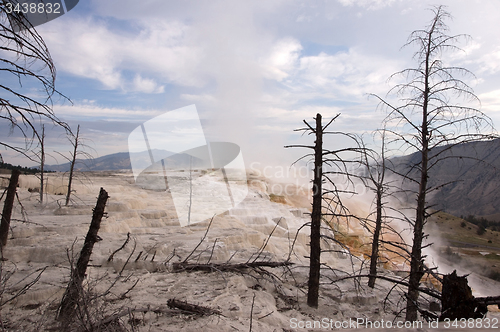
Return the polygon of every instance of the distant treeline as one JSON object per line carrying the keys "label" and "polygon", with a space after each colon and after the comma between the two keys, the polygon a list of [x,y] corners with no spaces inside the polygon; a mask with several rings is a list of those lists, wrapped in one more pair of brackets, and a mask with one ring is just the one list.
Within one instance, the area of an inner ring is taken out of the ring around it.
{"label": "distant treeline", "polygon": [[483,229],[489,229],[495,231],[500,231],[500,221],[491,221],[484,218],[485,217],[478,218],[472,215],[465,216],[467,217],[461,216],[462,220],[463,219],[478,226]]}
{"label": "distant treeline", "polygon": [[21,173],[26,175],[29,174],[36,174],[40,172],[41,171],[37,168],[27,167],[19,166],[21,165],[15,166],[8,163],[0,162],[0,169],[4,169],[11,170],[16,169],[20,171]]}

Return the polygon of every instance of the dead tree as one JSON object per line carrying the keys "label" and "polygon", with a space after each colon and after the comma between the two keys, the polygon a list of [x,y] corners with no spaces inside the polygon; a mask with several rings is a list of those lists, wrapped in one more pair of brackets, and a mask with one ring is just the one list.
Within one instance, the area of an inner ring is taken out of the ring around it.
{"label": "dead tree", "polygon": [[71,195],[73,192],[72,185],[75,178],[76,172],[75,166],[79,163],[86,164],[82,160],[92,161],[93,157],[91,153],[85,151],[85,149],[93,149],[85,143],[84,139],[80,135],[80,125],[77,126],[76,134],[69,132],[67,134],[67,138],[73,148],[69,153],[69,157],[61,153],[56,151],[57,155],[58,154],[69,162],[70,166],[68,177],[68,182],[67,191],[65,199],[65,206],[67,206],[71,199]]}
{"label": "dead tree", "polygon": [[[20,173],[18,169],[12,169],[9,185],[7,189],[7,194],[5,199],[0,227],[0,245],[2,249],[7,244],[8,234],[10,228],[10,224],[14,202],[16,195],[16,190]],[[3,250],[2,252],[2,259],[3,257]]]}
{"label": "dead tree", "polygon": [[[323,147],[323,134],[332,134],[343,135],[357,142],[352,135],[345,133],[333,132],[325,131],[330,125],[340,114],[336,115],[325,125],[322,124],[322,116],[318,113],[315,119],[316,123],[314,127],[304,120],[307,127],[295,130],[306,132],[315,135],[315,146],[303,145],[297,145],[285,146],[285,148],[294,147],[300,147],[314,150],[314,153],[310,153],[298,159],[295,163],[306,158],[312,158],[314,161],[314,174],[312,190],[313,194],[313,203],[311,216],[310,253],[310,261],[308,287],[308,298],[307,302],[310,307],[318,308],[320,272],[321,264],[321,246],[320,242],[323,237],[321,230],[322,221],[329,223],[327,226],[332,227],[331,221],[340,218],[348,218],[350,215],[348,210],[341,201],[340,195],[346,193],[352,194],[354,192],[345,188],[340,188],[339,185],[333,178],[339,175],[343,177],[342,181],[346,181],[352,183],[350,179],[351,173],[348,168],[348,164],[354,161],[348,159],[342,154],[349,153],[359,153],[364,149],[358,145],[354,148],[346,148],[335,150],[328,150]],[[327,186],[322,186],[324,182]]]}
{"label": "dead tree", "polygon": [[[442,187],[447,183],[431,186],[427,185],[432,173],[432,168],[445,158],[444,153],[458,144],[492,138],[493,125],[490,118],[469,104],[479,100],[472,90],[460,77],[472,75],[467,69],[447,65],[441,58],[446,52],[459,50],[457,43],[468,35],[447,35],[448,28],[444,21],[451,15],[441,6],[432,8],[434,16],[430,23],[425,29],[412,32],[406,46],[417,46],[414,58],[417,63],[417,67],[405,69],[390,77],[401,76],[407,81],[394,86],[389,92],[400,98],[400,105],[374,95],[380,102],[380,106],[387,110],[388,114],[384,122],[387,126],[387,131],[395,138],[394,143],[406,151],[417,151],[420,159],[410,166],[409,170],[396,169],[395,172],[414,185],[412,192],[416,198],[415,217],[411,222],[413,237],[410,259],[409,285],[407,294],[406,321],[416,321],[418,312],[419,285],[424,272],[424,257],[421,250],[425,247],[424,227],[429,216],[428,194]],[[460,105],[458,98],[467,102]],[[437,151],[436,147],[446,147]]]}
{"label": "dead tree", "polygon": [[68,187],[65,202],[66,207],[69,203],[71,192],[71,188],[73,177],[74,167],[75,165],[78,148],[79,138],[79,133],[80,125],[78,125],[76,135],[73,144],[74,148],[70,165],[70,170],[68,182]]}
{"label": "dead tree", "polygon": [[383,216],[382,213],[383,204],[382,200],[383,192],[383,187],[379,184],[376,188],[376,217],[374,230],[372,240],[372,247],[370,259],[370,271],[369,269],[370,277],[368,283],[368,287],[374,288],[376,279],[378,259],[379,259],[379,241],[381,233]]}
{"label": "dead tree", "polygon": [[[26,18],[22,11],[10,11],[2,10],[0,17],[0,47],[2,51],[0,58],[0,70],[5,79],[14,83],[8,85],[0,84],[0,119],[9,123],[11,133],[20,133],[25,139],[25,146],[20,146],[4,141],[0,141],[0,146],[13,150],[27,157],[33,161],[37,161],[28,153],[31,149],[33,144],[41,141],[38,133],[39,127],[36,121],[47,120],[68,130],[67,124],[58,119],[52,109],[52,102],[54,95],[70,100],[57,91],[55,87],[56,70],[48,49],[42,38]],[[4,0],[2,7],[7,3],[16,5],[19,1],[9,0]],[[32,87],[43,93],[41,95],[32,95]]]}
{"label": "dead tree", "polygon": [[321,114],[318,113],[316,117],[316,124],[315,133],[316,137],[314,149],[315,154],[314,161],[313,197],[313,204],[311,218],[310,252],[310,267],[308,285],[308,297],[307,302],[310,307],[318,307],[318,301],[320,273],[320,258],[321,250],[320,241],[321,237],[322,189],[323,172],[322,168],[323,164],[323,145],[322,141],[323,131]]}
{"label": "dead tree", "polygon": [[[311,218],[310,245],[310,261],[308,285],[308,295],[307,302],[309,306],[317,308],[318,306],[320,271],[321,264],[320,260],[321,250],[321,246],[320,242],[321,238],[322,199],[323,191],[322,192],[323,173],[323,145],[322,141],[324,129],[334,120],[340,115],[335,116],[326,127],[322,127],[322,116],[318,113],[315,118],[316,124],[315,128],[311,127],[304,119],[304,123],[309,127],[301,130],[310,130],[315,136],[315,146],[305,146],[305,147],[314,149],[314,174],[312,190],[313,194],[313,202]],[[296,145],[284,147],[298,147]]]}
{"label": "dead tree", "polygon": [[45,155],[45,128],[43,124],[42,127],[42,132],[40,138],[40,193],[39,191],[40,197],[40,203],[43,203],[44,185],[44,175]]}
{"label": "dead tree", "polygon": [[104,211],[106,203],[109,197],[107,192],[101,187],[97,202],[93,212],[92,220],[82,249],[79,258],[75,267],[71,266],[71,275],[69,283],[61,302],[58,314],[58,319],[63,323],[63,327],[70,321],[78,305],[82,291],[82,285],[93,248],[94,244],[98,241],[98,233],[100,226],[101,220],[104,215]]}
{"label": "dead tree", "polygon": [[[374,289],[377,273],[377,266],[379,258],[379,248],[384,216],[383,212],[384,206],[384,196],[386,195],[387,187],[385,183],[386,168],[385,163],[386,163],[385,156],[385,135],[382,131],[382,144],[380,156],[366,153],[364,154],[367,170],[367,179],[372,186],[372,189],[375,195],[375,220],[373,230],[372,244],[370,260],[369,276],[368,286]],[[370,184],[366,186],[370,188]],[[372,158],[369,160],[370,155]],[[373,161],[375,165],[372,164]]]}
{"label": "dead tree", "polygon": [[[362,164],[364,168],[361,177],[366,188],[372,191],[374,195],[373,203],[374,211],[369,213],[366,218],[361,219],[361,223],[367,231],[372,232],[372,239],[370,261],[368,287],[374,288],[377,275],[377,265],[380,260],[380,250],[385,250],[391,253],[399,253],[404,257],[400,252],[405,252],[406,248],[405,242],[397,230],[390,225],[390,221],[400,220],[404,220],[404,215],[398,210],[387,204],[387,198],[397,200],[395,193],[396,189],[392,181],[387,180],[387,164],[391,163],[386,157],[386,135],[385,130],[379,130],[374,133],[374,141],[378,141],[377,135],[380,135],[380,152],[367,148],[362,138],[359,138],[360,145],[364,147],[362,158]],[[397,239],[396,241],[387,241],[383,239],[386,234],[394,235]]]}

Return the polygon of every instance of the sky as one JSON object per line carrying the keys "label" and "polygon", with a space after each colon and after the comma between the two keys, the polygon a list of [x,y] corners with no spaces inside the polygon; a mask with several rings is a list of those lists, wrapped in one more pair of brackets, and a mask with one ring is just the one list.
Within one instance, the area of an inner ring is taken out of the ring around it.
{"label": "sky", "polygon": [[[48,46],[57,70],[56,88],[72,101],[54,105],[54,114],[74,128],[80,123],[82,135],[95,157],[128,150],[128,135],[143,123],[169,111],[195,104],[207,140],[238,143],[247,166],[259,164],[288,165],[307,150],[283,149],[283,145],[313,143],[312,136],[301,137],[294,129],[303,127],[303,118],[312,123],[316,113],[321,113],[326,120],[341,114],[332,125],[331,130],[364,134],[380,128],[385,113],[377,108],[377,100],[368,94],[385,95],[395,82],[387,80],[392,73],[415,65],[413,58],[414,48],[402,48],[412,30],[425,28],[433,16],[429,9],[437,2],[424,0],[267,0],[238,1],[233,0],[179,1],[82,0],[69,13],[36,28]],[[481,101],[480,109],[493,119],[494,124],[500,125],[500,36],[498,29],[500,10],[497,0],[440,0],[454,18],[448,22],[451,34],[469,34],[472,39],[460,45],[464,51],[451,54],[447,59],[451,65],[466,67],[477,76],[469,82]],[[72,150],[59,129],[49,127],[47,136],[49,151],[63,152]],[[5,162],[26,165],[34,164],[19,158],[12,152],[1,150]],[[47,164],[63,162],[55,152]],[[328,138],[326,142],[334,148],[340,141]],[[3,132],[2,140],[16,140],[15,133],[9,137]]]}

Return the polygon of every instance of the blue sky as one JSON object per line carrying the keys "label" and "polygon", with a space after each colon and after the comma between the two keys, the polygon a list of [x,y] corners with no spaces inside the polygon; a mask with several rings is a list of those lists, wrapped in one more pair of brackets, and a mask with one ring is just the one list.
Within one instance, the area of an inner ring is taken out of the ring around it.
{"label": "blue sky", "polygon": [[[393,72],[412,66],[413,48],[401,49],[411,31],[425,27],[432,17],[428,8],[437,2],[424,0],[350,0],[180,1],[82,0],[72,11],[37,28],[48,46],[57,69],[56,88],[72,100],[73,104],[54,105],[55,114],[72,126],[81,125],[83,136],[95,150],[94,156],[126,151],[129,133],[140,124],[165,112],[192,104],[196,105],[208,140],[227,141],[240,145],[246,163],[290,164],[301,151],[284,150],[283,145],[297,143],[299,135],[292,130],[301,126],[302,119],[311,120],[319,111],[326,118],[342,113],[332,128],[336,130],[361,133],[377,129],[385,113],[377,110],[377,101],[367,97],[368,92],[383,95],[393,86],[386,80]],[[453,17],[449,24],[451,34],[468,33],[473,39],[461,47],[466,51],[452,54],[447,58],[450,64],[465,67],[475,73],[476,78],[469,82],[481,100],[481,110],[491,117],[498,127],[500,120],[500,35],[498,29],[500,10],[497,0],[441,0]],[[53,129],[48,133],[52,150],[69,151],[59,131]],[[14,163],[29,164],[7,151],[1,151],[5,160]],[[303,142],[313,141],[311,137],[299,139]],[[1,135],[4,140],[17,139]]]}

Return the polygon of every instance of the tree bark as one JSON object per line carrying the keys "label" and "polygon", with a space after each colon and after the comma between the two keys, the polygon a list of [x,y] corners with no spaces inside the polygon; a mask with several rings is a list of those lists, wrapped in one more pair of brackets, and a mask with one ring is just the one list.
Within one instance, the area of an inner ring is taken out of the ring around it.
{"label": "tree bark", "polygon": [[[18,183],[20,173],[17,169],[13,169],[11,175],[6,197],[5,200],[2,215],[0,227],[0,244],[2,249],[6,245],[8,238],[8,233],[10,228],[10,224],[13,207],[14,202],[16,194],[16,190]],[[3,252],[2,257],[3,259]]]}
{"label": "tree bark", "polygon": [[379,242],[380,234],[382,226],[382,196],[383,192],[382,184],[377,186],[376,199],[376,219],[374,232],[373,236],[372,249],[370,261],[370,268],[369,273],[370,275],[368,283],[368,287],[374,288],[376,279],[378,258],[379,254]]}
{"label": "tree bark", "polygon": [[77,131],[74,143],[74,149],[72,159],[70,166],[70,171],[69,175],[68,188],[65,203],[66,207],[69,203],[71,192],[72,183],[74,168],[76,160],[77,155],[79,132],[80,125],[77,126]]}
{"label": "tree bark", "polygon": [[41,145],[40,158],[40,190],[39,194],[40,199],[40,203],[43,203],[44,185],[44,169],[45,159],[44,140],[45,136],[44,129],[44,125],[42,125]]}
{"label": "tree bark", "polygon": [[431,91],[429,79],[431,74],[430,71],[431,65],[431,48],[433,44],[433,35],[438,17],[436,16],[432,26],[429,31],[426,47],[425,60],[424,88],[423,95],[421,133],[421,166],[419,188],[417,197],[416,220],[415,218],[414,233],[410,264],[410,270],[406,316],[406,321],[416,321],[418,317],[418,312],[417,303],[419,295],[418,288],[423,274],[422,244],[424,235],[423,228],[427,217],[426,210],[426,198],[428,177],[429,145],[429,124],[428,120],[429,110],[429,99]]}
{"label": "tree bark", "polygon": [[310,252],[310,267],[308,285],[308,295],[307,304],[311,307],[317,308],[318,306],[320,272],[320,256],[321,252],[320,241],[321,216],[322,204],[322,181],[323,173],[322,169],[323,157],[322,138],[323,132],[322,123],[322,116],[318,113],[316,117],[316,128],[315,132],[316,136],[315,147],[315,160],[313,186],[313,204],[311,218]]}
{"label": "tree bark", "polygon": [[71,278],[65,293],[61,302],[58,317],[59,320],[67,324],[73,316],[81,295],[82,288],[82,284],[94,245],[97,240],[97,236],[107,200],[109,197],[107,192],[101,187],[97,202],[93,212],[93,216],[85,241],[75,268],[72,268]]}

